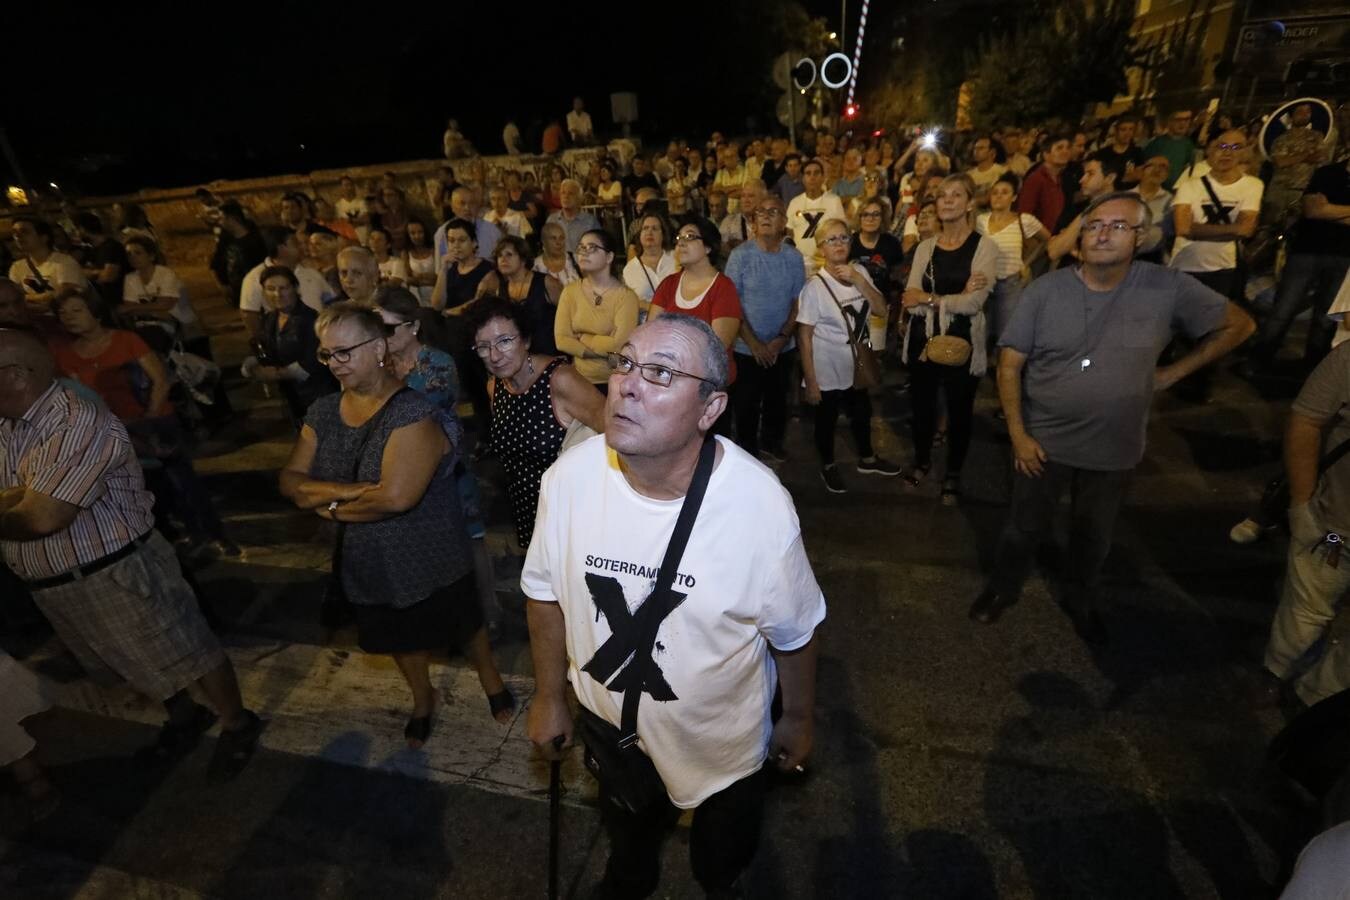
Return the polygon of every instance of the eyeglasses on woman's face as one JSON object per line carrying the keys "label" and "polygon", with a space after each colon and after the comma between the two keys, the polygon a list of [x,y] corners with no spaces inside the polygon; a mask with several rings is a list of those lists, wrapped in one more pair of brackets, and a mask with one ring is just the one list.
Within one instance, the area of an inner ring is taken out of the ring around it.
{"label": "eyeglasses on woman's face", "polygon": [[319,362],[324,365],[330,365],[334,360],[341,365],[350,362],[353,352],[361,347],[381,338],[377,336],[350,346],[330,349],[326,348],[321,348],[317,351],[316,356]]}
{"label": "eyeglasses on woman's face", "polygon": [[837,233],[820,240],[820,244],[827,246],[834,246],[845,245],[849,243],[851,239],[850,235],[843,233]]}
{"label": "eyeglasses on woman's face", "polygon": [[697,242],[701,242],[702,239],[700,234],[696,233],[681,233],[676,236],[675,240],[677,244],[684,244]]}
{"label": "eyeglasses on woman's face", "polygon": [[611,373],[626,375],[637,369],[645,381],[663,387],[670,387],[675,377],[679,376],[690,378],[716,386],[716,383],[706,378],[672,368],[661,364],[639,363],[625,355],[617,353],[608,353],[607,360]]}
{"label": "eyeglasses on woman's face", "polygon": [[508,354],[522,336],[518,334],[500,335],[491,341],[480,342],[473,345],[474,352],[481,358],[487,359],[494,350],[500,354]]}
{"label": "eyeglasses on woman's face", "polygon": [[586,256],[595,253],[601,253],[608,252],[604,246],[597,242],[582,242],[577,245],[575,252],[577,256]]}

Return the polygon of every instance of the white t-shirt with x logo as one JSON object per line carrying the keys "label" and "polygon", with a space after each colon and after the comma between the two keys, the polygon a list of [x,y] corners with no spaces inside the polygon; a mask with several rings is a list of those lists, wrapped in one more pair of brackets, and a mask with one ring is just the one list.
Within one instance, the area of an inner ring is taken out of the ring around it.
{"label": "white t-shirt with x logo", "polygon": [[[1192,178],[1179,184],[1173,203],[1174,207],[1190,206],[1194,224],[1236,224],[1239,214],[1245,212],[1259,212],[1264,188],[1262,180],[1246,174],[1226,186],[1209,174],[1208,180],[1220,202],[1217,207],[1200,177]],[[1235,268],[1237,264],[1237,250],[1235,241],[1192,241],[1179,236],[1175,239],[1170,267],[1188,272],[1212,272]]]}
{"label": "white t-shirt with x logo", "polygon": [[[718,438],[724,454],[713,473],[673,585],[678,601],[658,628],[651,671],[638,710],[639,746],[653,761],[675,806],[688,809],[760,768],[767,758],[771,727],[769,709],[777,679],[769,645],[786,652],[806,645],[825,615],[825,602],[805,553],[793,502],[775,475],[729,440]],[[629,484],[601,434],[565,453],[543,476],[535,529],[522,574],[521,589],[532,600],[561,603],[566,625],[569,679],[582,705],[616,726],[620,725],[625,671],[636,642],[635,614],[651,593],[683,500],[661,501],[640,496]]]}

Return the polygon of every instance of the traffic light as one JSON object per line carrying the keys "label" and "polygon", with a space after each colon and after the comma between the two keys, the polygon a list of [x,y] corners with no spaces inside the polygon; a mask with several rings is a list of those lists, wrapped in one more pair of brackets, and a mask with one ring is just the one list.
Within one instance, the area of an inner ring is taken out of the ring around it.
{"label": "traffic light", "polygon": [[851,121],[856,119],[860,111],[860,107],[859,104],[851,102],[845,105],[843,112],[844,119]]}

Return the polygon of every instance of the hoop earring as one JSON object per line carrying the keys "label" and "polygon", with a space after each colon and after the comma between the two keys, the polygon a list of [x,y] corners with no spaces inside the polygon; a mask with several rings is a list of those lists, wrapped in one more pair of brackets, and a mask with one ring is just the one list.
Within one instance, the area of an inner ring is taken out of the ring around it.
{"label": "hoop earring", "polygon": [[378,366],[381,368],[385,368],[385,361],[382,357],[378,362]]}

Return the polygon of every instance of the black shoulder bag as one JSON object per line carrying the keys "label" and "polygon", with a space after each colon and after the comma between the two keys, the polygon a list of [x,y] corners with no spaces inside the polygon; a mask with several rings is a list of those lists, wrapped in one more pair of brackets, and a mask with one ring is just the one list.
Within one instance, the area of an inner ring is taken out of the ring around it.
{"label": "black shoulder bag", "polygon": [[639,634],[632,659],[623,671],[635,676],[628,679],[622,702],[621,727],[617,728],[583,706],[577,732],[585,745],[584,763],[615,803],[631,813],[639,813],[667,795],[666,788],[650,758],[638,747],[637,720],[638,706],[652,666],[652,652],[659,626],[669,612],[671,601],[671,587],[705,493],[715,458],[717,441],[709,435],[702,447],[697,465],[660,568],[655,588],[636,613]]}

